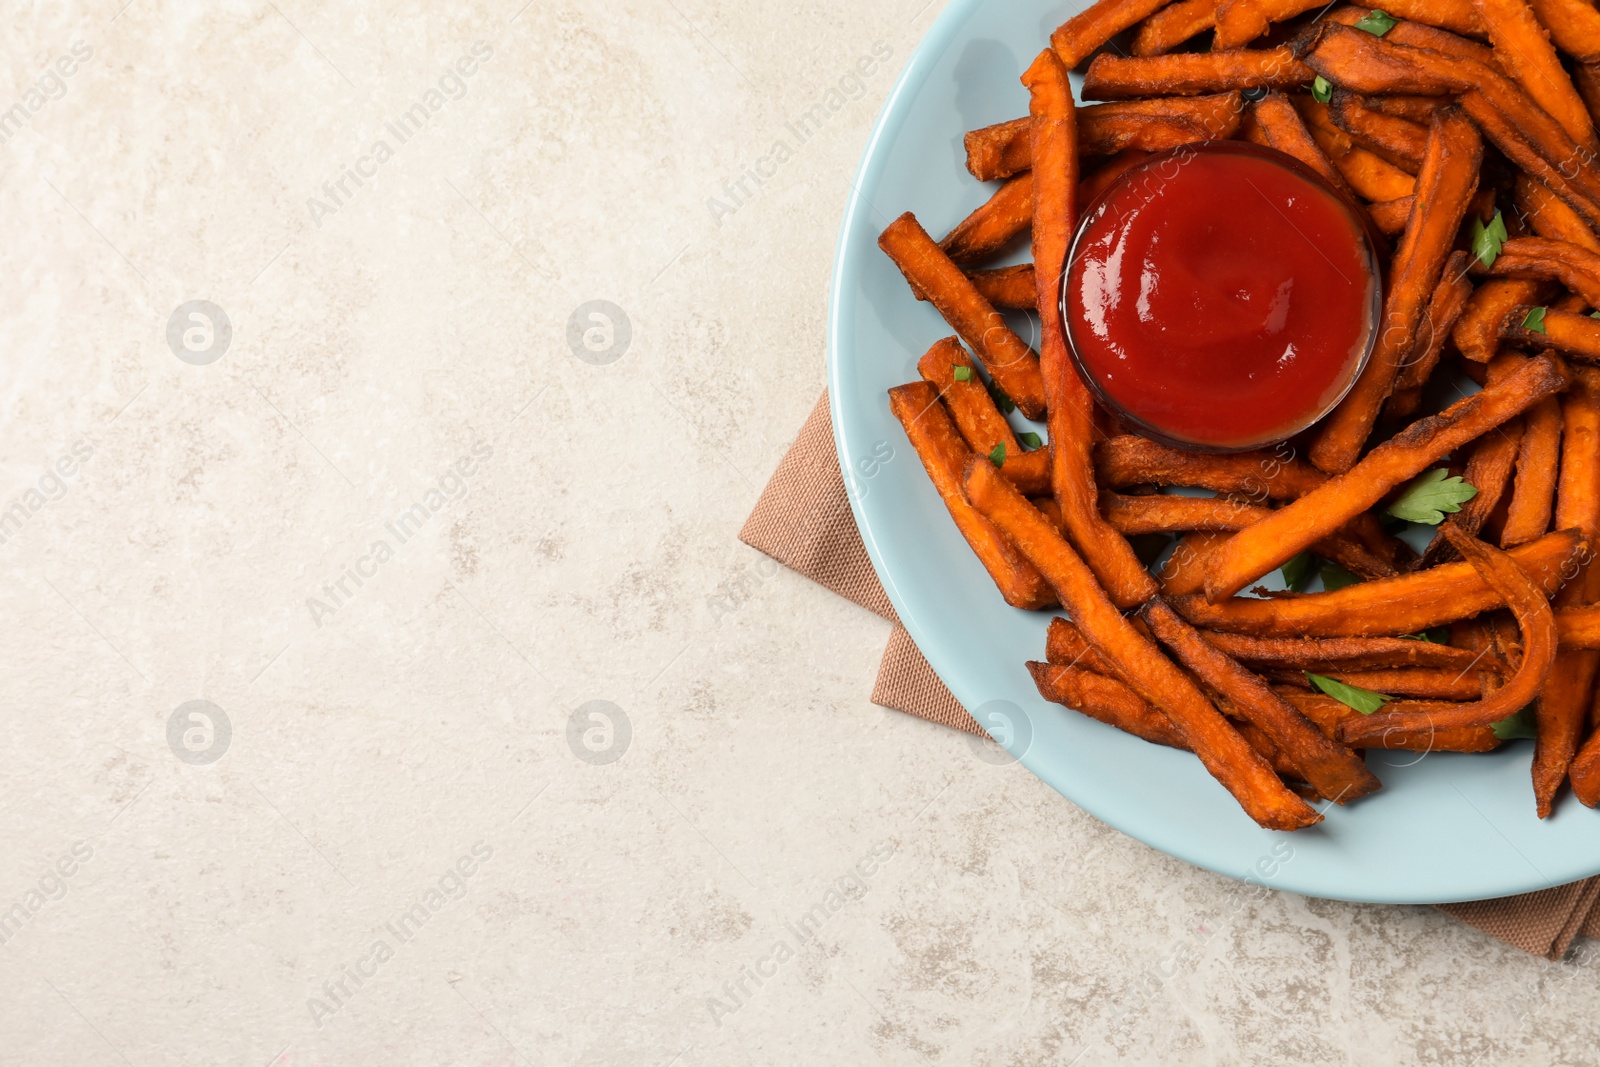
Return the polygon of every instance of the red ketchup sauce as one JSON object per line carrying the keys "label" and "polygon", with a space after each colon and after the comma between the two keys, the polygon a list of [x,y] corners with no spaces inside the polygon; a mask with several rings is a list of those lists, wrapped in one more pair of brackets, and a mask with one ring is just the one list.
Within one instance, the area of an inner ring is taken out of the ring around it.
{"label": "red ketchup sauce", "polygon": [[1063,319],[1079,372],[1101,401],[1150,435],[1184,447],[1213,450],[1250,448],[1283,440],[1329,413],[1352,384],[1372,347],[1382,304],[1376,258],[1356,208],[1307,169],[1282,153],[1239,142],[1212,142],[1151,159],[1125,173],[1087,212],[1072,247],[1063,281]]}

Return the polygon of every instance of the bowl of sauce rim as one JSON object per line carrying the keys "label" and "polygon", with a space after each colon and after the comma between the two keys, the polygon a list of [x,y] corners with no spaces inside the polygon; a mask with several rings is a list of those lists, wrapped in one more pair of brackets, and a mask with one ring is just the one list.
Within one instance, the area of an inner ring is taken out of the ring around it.
{"label": "bowl of sauce rim", "polygon": [[1158,153],[1126,170],[1086,207],[1070,244],[1059,297],[1066,344],[1076,370],[1097,400],[1144,436],[1190,450],[1233,453],[1282,443],[1324,418],[1346,395],[1369,360],[1379,334],[1383,297],[1376,238],[1369,217],[1351,196],[1291,156],[1246,141],[1209,141]]}

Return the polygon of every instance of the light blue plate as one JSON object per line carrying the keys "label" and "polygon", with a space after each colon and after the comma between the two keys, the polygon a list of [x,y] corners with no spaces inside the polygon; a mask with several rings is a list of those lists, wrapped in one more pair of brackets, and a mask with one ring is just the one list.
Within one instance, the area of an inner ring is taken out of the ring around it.
{"label": "light blue plate", "polygon": [[1322,825],[1290,835],[1259,829],[1191,754],[1154,746],[1040,699],[1023,662],[1043,658],[1048,615],[1009,609],[957,532],[887,405],[886,389],[917,378],[916,360],[934,340],[952,333],[929,304],[916,302],[896,269],[875,245],[877,235],[897,214],[910,209],[937,236],[985,199],[986,191],[964,171],[963,132],[1027,113],[1027,97],[1018,79],[1059,22],[1084,5],[992,0],[952,0],[908,63],[871,135],[842,225],[832,290],[829,330],[829,378],[835,434],[856,518],[874,565],[902,622],[947,686],[1028,768],[1060,793],[1111,826],[1175,857],[1232,877],[1313,896],[1375,902],[1422,903],[1486,898],[1541,889],[1600,873],[1600,814],[1563,795],[1551,820],[1536,819],[1529,775],[1532,742],[1515,742],[1490,755],[1372,753],[1368,763],[1384,782],[1382,791],[1347,808],[1333,808]]}

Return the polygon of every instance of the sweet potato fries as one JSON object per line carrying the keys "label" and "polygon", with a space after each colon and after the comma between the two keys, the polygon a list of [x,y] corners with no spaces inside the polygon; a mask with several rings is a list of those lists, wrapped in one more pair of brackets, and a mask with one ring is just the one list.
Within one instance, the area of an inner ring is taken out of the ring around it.
{"label": "sweet potato fries", "polygon": [[[1600,806],[1600,562],[1600,316],[1599,17],[1588,0],[1401,0],[1380,11],[1295,0],[1100,0],[1058,28],[1021,79],[1017,118],[966,133],[966,168],[989,189],[937,244],[909,212],[884,229],[879,245],[949,327],[917,363],[922,380],[890,389],[890,403],[950,515],[1009,606],[1053,609],[1043,662],[1019,656],[1042,698],[1154,744],[1190,751],[1260,826],[1289,831],[1321,822],[1324,801],[1344,805],[1380,789],[1363,750],[1487,752],[1531,726],[1535,809],[1547,817],[1567,781],[1583,804]],[[1223,454],[1186,450],[1133,433],[1097,404],[1073,364],[1059,302],[1067,255],[1086,203],[1152,155],[1235,137],[1287,154],[1360,202],[1384,265],[1383,312],[1372,355],[1344,399],[1315,427],[1271,449]],[[1038,314],[1037,356],[1020,327],[996,308]],[[1008,421],[1011,405],[1048,437]],[[1072,69],[1084,75],[1079,106],[1067,79]],[[1169,540],[1159,558],[1145,551],[1150,538]],[[1006,259],[1026,243],[1032,263]],[[1261,589],[1281,569],[1285,589]]]}

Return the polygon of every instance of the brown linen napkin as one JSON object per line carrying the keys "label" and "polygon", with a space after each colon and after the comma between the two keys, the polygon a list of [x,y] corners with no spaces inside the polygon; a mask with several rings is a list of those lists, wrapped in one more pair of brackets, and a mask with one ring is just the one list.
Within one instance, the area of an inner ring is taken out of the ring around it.
{"label": "brown linen napkin", "polygon": [[[739,535],[741,540],[794,570],[894,624],[871,697],[876,704],[975,734],[985,733],[939,679],[901,625],[875,573],[851,513],[833,439],[827,393],[823,394],[776,470]],[[1562,886],[1500,899],[1439,905],[1439,909],[1519,949],[1555,960],[1562,958],[1576,936],[1600,937],[1600,876]]]}

